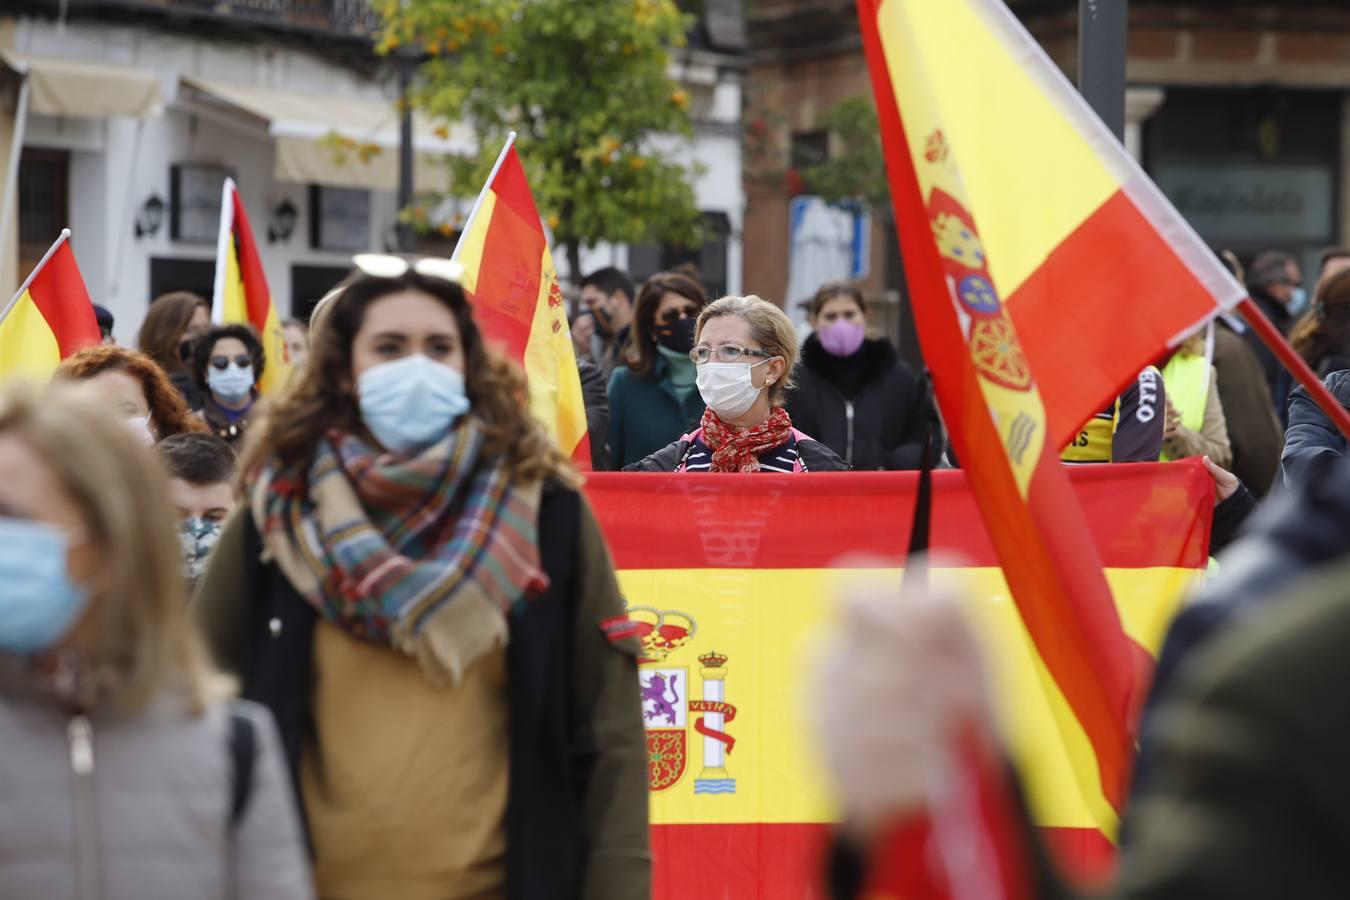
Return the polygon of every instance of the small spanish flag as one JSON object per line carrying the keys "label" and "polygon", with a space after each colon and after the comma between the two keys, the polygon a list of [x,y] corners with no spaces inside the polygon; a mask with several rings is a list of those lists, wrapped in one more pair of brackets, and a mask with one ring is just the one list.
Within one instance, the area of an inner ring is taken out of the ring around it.
{"label": "small spanish flag", "polygon": [[70,230],[65,229],[24,284],[5,312],[0,314],[0,376],[18,375],[39,379],[47,379],[64,358],[85,347],[101,343],[101,335],[90,298],[69,242]]}
{"label": "small spanish flag", "polygon": [[263,394],[272,393],[284,386],[290,378],[291,365],[280,319],[272,299],[256,244],[235,181],[227,178],[224,184],[212,316],[216,323],[245,323],[253,327],[262,343],[266,364],[258,386]]}
{"label": "small spanish flag", "polygon": [[527,372],[530,410],[572,463],[585,471],[591,468],[587,424],[578,369],[571,341],[565,307],[545,233],[519,157],[514,150],[512,133],[465,225],[453,257],[464,265],[463,287],[473,306],[475,320],[488,340]]}

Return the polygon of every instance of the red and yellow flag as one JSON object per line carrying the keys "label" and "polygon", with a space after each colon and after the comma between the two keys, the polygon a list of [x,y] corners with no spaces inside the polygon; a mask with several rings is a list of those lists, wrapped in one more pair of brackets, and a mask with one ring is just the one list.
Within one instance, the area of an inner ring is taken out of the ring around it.
{"label": "red and yellow flag", "polygon": [[[1232,308],[1245,293],[1000,0],[858,0],[859,20],[867,41],[879,111],[894,138],[900,118],[921,183],[929,186],[939,172],[960,173],[960,204],[969,212],[979,238],[970,248],[986,259],[991,282],[1017,330],[1027,366],[1038,384],[1047,419],[1046,442],[1057,450],[1145,366],[1222,308]],[[959,229],[945,234],[952,254],[961,249]],[[887,140],[892,158],[903,152],[896,140]]]}
{"label": "red and yellow flag", "polygon": [[28,279],[0,323],[0,375],[9,376],[18,375],[39,379],[47,379],[64,358],[85,347],[101,344],[101,336],[90,298],[69,242],[70,230],[65,230]]}
{"label": "red and yellow flag", "polygon": [[263,394],[274,393],[289,381],[291,365],[280,318],[268,287],[264,270],[247,216],[235,182],[226,178],[223,191],[221,226],[219,235],[212,317],[216,323],[241,323],[251,325],[258,335],[265,355],[265,367],[258,386]]}
{"label": "red and yellow flag", "polygon": [[[833,596],[850,573],[834,568],[841,556],[856,554],[898,561],[873,574],[898,585],[918,486],[915,473],[851,473],[827,477],[706,475],[631,475],[600,473],[588,476],[585,490],[612,552],[629,615],[644,646],[639,668],[648,753],[656,900],[692,898],[803,900],[821,897],[821,855],[838,814],[810,736],[812,645],[833,617]],[[1065,696],[1042,680],[1043,664],[1031,631],[1011,601],[994,543],[983,526],[968,472],[934,472],[931,545],[935,558],[961,558],[960,568],[934,568],[932,579],[959,579],[978,635],[990,652],[989,680],[1001,723],[1043,836],[1081,871],[1099,867],[1110,855],[1110,844],[1099,833],[1094,798],[1074,777],[1075,759],[1093,756],[1081,730],[1061,730],[1056,713]],[[1194,460],[1171,464],[1078,467],[1069,472],[1073,500],[1086,511],[1084,538],[1103,562],[1123,625],[1131,638],[1154,653],[1183,594],[1205,570],[1213,486],[1203,468]],[[903,716],[904,710],[877,710],[878,714]]]}
{"label": "red and yellow flag", "polygon": [[[1168,246],[1136,204],[1140,185],[1121,185],[1107,155],[1069,118],[1039,60],[1015,40],[1021,28],[1001,4],[979,0],[859,0],[859,17],[877,102],[903,256],[921,344],[932,371],[939,403],[1035,652],[1059,730],[1067,742],[1091,749],[1071,756],[1077,781],[1102,835],[1114,838],[1132,767],[1134,716],[1147,688],[1148,658],[1123,628],[1083,516],[1058,455],[1067,436],[1166,343],[1218,308],[1214,296]],[[1163,299],[1172,317],[1150,315],[1159,304],[1136,293],[1126,304],[1116,288],[1134,289],[1145,278],[1152,290],[1175,281],[1183,286]],[[1034,315],[1014,318],[1010,308],[1019,302]],[[1096,265],[1105,277],[1083,280]],[[1083,198],[1094,196],[1099,206],[1083,208]]]}
{"label": "red and yellow flag", "polygon": [[590,470],[590,449],[581,385],[563,299],[548,243],[525,173],[513,146],[514,134],[502,152],[464,228],[453,257],[464,265],[463,286],[473,305],[475,319],[486,338],[510,359],[522,365],[528,377],[530,410],[562,450],[581,469]]}

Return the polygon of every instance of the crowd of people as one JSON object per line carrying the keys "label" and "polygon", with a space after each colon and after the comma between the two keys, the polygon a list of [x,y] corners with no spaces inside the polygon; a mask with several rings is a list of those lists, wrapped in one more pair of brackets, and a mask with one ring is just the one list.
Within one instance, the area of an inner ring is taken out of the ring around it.
{"label": "crowd of people", "polygon": [[[114,344],[112,316],[98,310],[105,343],[68,356],[48,386],[2,385],[0,389],[0,733],[0,782],[10,792],[0,830],[2,893],[21,897],[488,898],[639,900],[649,895],[646,746],[633,641],[609,553],[573,469],[526,410],[524,374],[486,345],[463,289],[432,266],[405,264],[396,273],[357,269],[302,322],[284,323],[292,382],[265,398],[258,387],[269,361],[251,327],[213,324],[206,300],[180,291],[153,301],[132,349]],[[659,272],[638,285],[623,271],[607,267],[582,278],[572,330],[596,469],[636,472],[805,473],[894,470],[953,464],[928,382],[868,325],[868,297],[853,283],[825,283],[811,300],[805,339],[779,305],[753,295],[710,298],[694,270]],[[1177,688],[1179,712],[1167,705],[1174,671],[1313,565],[1330,565],[1345,546],[1343,516],[1308,545],[1309,524],[1350,509],[1341,435],[1236,319],[1195,334],[1143,372],[1063,450],[1068,463],[1204,458],[1218,486],[1215,551],[1247,522],[1249,554],[1177,621],[1152,718],[1206,714],[1210,693],[1247,670],[1215,662],[1206,688]],[[979,712],[978,655],[952,610],[928,598],[926,612],[900,623],[895,606],[874,595],[856,605],[866,620],[833,675],[840,716],[870,700],[916,710],[920,731],[832,728],[828,740],[847,813],[874,822],[907,814],[923,801],[913,792],[947,723]],[[1298,316],[1302,274],[1291,256],[1262,253],[1248,270],[1252,294],[1339,398],[1350,403],[1350,250],[1327,252],[1308,310]],[[1149,770],[1140,794],[1165,806],[1208,762],[1161,726],[1143,739]],[[1268,649],[1278,659],[1297,630],[1339,621],[1331,608],[1297,618]],[[1331,758],[1298,787],[1315,815],[1317,790],[1337,791]],[[1140,802],[1139,854],[1157,853],[1152,804]],[[1304,670],[1333,680],[1342,655],[1310,655]],[[928,697],[931,671],[963,672]],[[899,655],[873,638],[908,629]],[[1266,737],[1259,716],[1246,723],[1254,746]],[[1215,826],[1226,853],[1246,850]],[[1263,512],[1248,518],[1257,497],[1276,494]],[[1251,764],[1278,768],[1253,748]]]}

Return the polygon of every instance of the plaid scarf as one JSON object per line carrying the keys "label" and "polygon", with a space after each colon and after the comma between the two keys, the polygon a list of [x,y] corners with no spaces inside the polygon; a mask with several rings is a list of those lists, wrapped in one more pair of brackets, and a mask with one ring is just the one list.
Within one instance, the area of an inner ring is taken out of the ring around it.
{"label": "plaid scarf", "polygon": [[483,433],[480,421],[468,416],[447,438],[409,460],[376,452],[356,436],[333,431],[320,442],[305,477],[267,467],[250,488],[253,515],[263,537],[265,558],[273,559],[295,588],[326,617],[359,639],[390,645],[416,659],[432,681],[456,683],[473,662],[507,641],[507,615],[549,583],[541,567],[536,537],[541,484],[512,484],[501,459],[482,457]]}
{"label": "plaid scarf", "polygon": [[751,428],[740,428],[726,424],[710,409],[706,410],[701,422],[703,440],[712,452],[711,472],[760,472],[759,455],[781,446],[787,442],[791,434],[791,423],[788,413],[782,407],[775,407],[765,421]]}

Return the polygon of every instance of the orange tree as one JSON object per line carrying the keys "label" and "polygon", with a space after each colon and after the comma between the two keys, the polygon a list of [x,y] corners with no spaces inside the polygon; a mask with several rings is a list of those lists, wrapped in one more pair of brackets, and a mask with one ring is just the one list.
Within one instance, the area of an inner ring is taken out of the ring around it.
{"label": "orange tree", "polygon": [[384,25],[378,46],[384,52],[412,45],[423,54],[412,102],[438,120],[468,123],[476,132],[478,152],[449,159],[453,185],[465,197],[477,193],[510,130],[518,132],[517,145],[540,210],[567,259],[573,281],[578,280],[580,247],[600,243],[691,242],[697,239],[699,216],[690,182],[694,171],[674,158],[672,137],[692,137],[688,94],[669,75],[672,49],[682,46],[690,23],[673,0],[387,0],[381,11]]}

